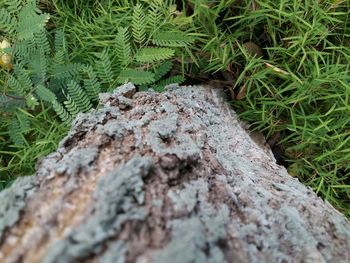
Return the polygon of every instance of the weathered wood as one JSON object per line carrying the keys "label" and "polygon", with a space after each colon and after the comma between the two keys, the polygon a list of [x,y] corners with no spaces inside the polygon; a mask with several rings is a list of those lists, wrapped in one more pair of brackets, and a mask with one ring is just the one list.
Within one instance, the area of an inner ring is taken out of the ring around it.
{"label": "weathered wood", "polygon": [[1,237],[0,262],[43,262],[47,263],[92,262],[262,262],[350,262],[350,225],[348,220],[309,189],[287,174],[284,168],[276,164],[273,157],[254,142],[242,127],[235,114],[224,102],[216,90],[202,87],[173,87],[163,94],[148,92],[134,94],[136,90],[130,83],[118,89],[113,95],[102,95],[103,108],[77,118],[70,133],[62,142],[58,150],[39,162],[36,175],[19,179],[8,189],[0,193],[0,233]]}

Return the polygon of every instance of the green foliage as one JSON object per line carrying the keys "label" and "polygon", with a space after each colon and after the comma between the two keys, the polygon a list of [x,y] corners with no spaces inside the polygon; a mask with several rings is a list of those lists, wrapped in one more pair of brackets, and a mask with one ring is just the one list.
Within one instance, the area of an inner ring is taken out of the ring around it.
{"label": "green foliage", "polygon": [[165,79],[163,79],[157,83],[153,86],[153,89],[159,92],[163,92],[164,91],[164,87],[166,86],[174,83],[181,84],[185,81],[185,78],[181,75],[176,75]]}
{"label": "green foliage", "polygon": [[107,49],[104,49],[102,52],[97,54],[98,59],[96,65],[96,71],[98,72],[101,79],[101,83],[106,84],[111,84],[113,81],[113,77],[114,75],[112,71],[112,63]]}
{"label": "green foliage", "polygon": [[132,82],[136,84],[136,85],[147,84],[154,82],[154,74],[151,72],[144,71],[132,69],[126,69],[121,71],[117,79],[118,83],[123,84],[121,83]]}
{"label": "green foliage", "polygon": [[[69,125],[72,122],[73,118],[72,114],[68,112],[69,111],[58,102],[55,100],[51,102],[54,110],[60,118],[62,121],[64,123]],[[67,102],[64,104],[68,104]]]}
{"label": "green foliage", "polygon": [[172,61],[168,60],[160,64],[155,70],[155,74],[154,78],[156,82],[157,81],[159,80],[169,72],[173,66],[173,65]]}
{"label": "green foliage", "polygon": [[10,34],[11,34],[14,32],[16,23],[17,22],[15,18],[4,8],[1,8],[0,11],[0,29]]}
{"label": "green foliage", "polygon": [[[69,104],[74,106],[74,108],[76,108],[78,112],[85,112],[89,111],[92,107],[92,105],[86,93],[79,85],[79,84],[72,80],[67,85],[67,86],[69,97]],[[71,115],[75,117],[76,113]],[[70,98],[73,98],[71,102]]]}
{"label": "green foliage", "polygon": [[97,101],[98,97],[99,92],[100,94],[101,88],[101,83],[97,80],[97,76],[92,67],[92,66],[89,65],[84,68],[84,72],[85,72],[87,76],[86,77],[84,80],[84,87],[87,95],[92,102]]}
{"label": "green foliage", "polygon": [[34,34],[39,33],[41,32],[50,18],[49,14],[44,14],[37,8],[36,4],[36,0],[28,0],[26,4],[20,9],[18,17],[17,29],[16,30],[18,35],[18,39],[21,40],[32,39]]}
{"label": "green foliage", "polygon": [[[183,54],[192,55],[189,48],[197,37],[191,35],[192,30],[175,18],[186,18],[186,15],[178,15],[172,1],[155,0],[149,1],[135,1],[112,3],[106,5],[102,9],[98,4],[90,3],[89,8],[83,7],[83,3],[79,1],[69,4],[65,0],[55,1],[56,12],[69,20],[57,20],[58,25],[65,28],[72,40],[74,46],[80,47],[73,51],[79,59],[92,65],[102,85],[101,90],[112,90],[116,84],[126,81],[133,81],[136,85],[155,84],[160,79],[156,77],[156,70],[165,60],[174,59],[176,54]],[[177,67],[173,74],[169,68],[165,71],[173,76],[175,72],[185,76],[185,70],[186,56],[182,56],[180,62],[168,64]],[[87,12],[85,17],[77,18],[75,14],[80,12],[82,7]],[[101,47],[100,51],[96,53],[96,47]],[[89,12],[94,9],[94,14]],[[180,63],[183,67],[179,70]],[[166,77],[164,73],[161,77]]]}
{"label": "green foliage", "polygon": [[141,62],[147,62],[152,63],[152,62],[164,60],[169,59],[174,56],[174,50],[173,50],[169,48],[161,48],[147,47],[149,48],[145,48],[139,49],[135,55],[135,57],[136,61]]}
{"label": "green foliage", "polygon": [[190,37],[181,32],[158,32],[153,36],[152,40],[153,44],[158,45],[156,46],[175,47],[185,47],[189,45],[193,42],[193,39]]}
{"label": "green foliage", "polygon": [[10,137],[15,144],[20,145],[27,143],[25,138],[24,135],[29,132],[30,125],[29,118],[24,114],[20,111],[17,111],[15,115],[10,121],[8,128]]}
{"label": "green foliage", "polygon": [[[13,48],[9,48],[4,51],[13,56],[10,69],[6,72],[0,71],[2,78],[2,90],[0,98],[0,113],[2,121],[0,125],[0,152],[2,156],[0,163],[0,172],[14,173],[7,168],[11,167],[17,171],[13,166],[15,162],[19,161],[18,166],[28,167],[28,163],[35,164],[29,154],[26,159],[19,160],[18,152],[29,152],[40,147],[36,143],[48,144],[52,145],[48,149],[53,149],[52,146],[56,145],[56,141],[42,141],[43,135],[40,131],[45,130],[50,122],[58,126],[54,111],[68,128],[72,120],[79,112],[86,112],[97,104],[100,83],[91,67],[71,61],[68,56],[67,47],[63,31],[57,29],[54,40],[44,26],[50,16],[37,9],[35,0],[21,4],[8,1],[0,6],[0,21],[11,23],[11,28],[4,22],[2,28],[4,35],[12,44]],[[59,133],[52,136],[57,139],[61,137],[64,129],[60,129]],[[87,84],[83,89],[80,84]],[[41,154],[48,153],[44,149]],[[40,156],[39,151],[36,156]]]}
{"label": "green foliage", "polygon": [[56,100],[56,96],[53,92],[43,85],[39,84],[36,88],[35,90],[37,95],[42,101],[51,102],[51,103],[55,101]]}
{"label": "green foliage", "polygon": [[137,44],[141,46],[145,43],[146,39],[146,33],[147,21],[143,8],[141,4],[136,4],[133,10],[132,23],[132,33],[134,40]]}
{"label": "green foliage", "polygon": [[130,63],[131,57],[131,52],[130,39],[128,29],[127,27],[123,28],[119,28],[118,31],[116,38],[116,53],[118,61],[121,65],[125,67],[126,66]]}
{"label": "green foliage", "polygon": [[162,22],[162,19],[164,19],[162,15],[162,12],[163,0],[151,0],[149,1],[148,20],[148,26],[149,30],[151,33],[151,35],[158,30]]}

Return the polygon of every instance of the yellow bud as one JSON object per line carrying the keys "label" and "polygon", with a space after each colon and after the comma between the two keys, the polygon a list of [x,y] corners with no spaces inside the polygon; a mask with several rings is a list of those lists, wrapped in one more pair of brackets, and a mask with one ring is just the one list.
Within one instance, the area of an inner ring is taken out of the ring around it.
{"label": "yellow bud", "polygon": [[4,52],[3,49],[11,47],[11,45],[8,41],[4,39],[0,44],[0,65],[1,67],[5,67],[9,69],[13,68],[12,67],[12,56],[9,54]]}

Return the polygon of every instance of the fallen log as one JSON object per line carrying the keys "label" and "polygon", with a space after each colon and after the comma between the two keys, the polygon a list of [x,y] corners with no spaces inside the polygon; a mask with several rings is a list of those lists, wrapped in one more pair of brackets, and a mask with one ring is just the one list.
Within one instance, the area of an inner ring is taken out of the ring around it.
{"label": "fallen log", "polygon": [[101,95],[102,108],[77,117],[69,134],[61,143],[57,151],[38,162],[36,175],[18,178],[12,186],[0,193],[0,262],[40,262],[49,263],[90,262],[182,262],[350,262],[350,222],[328,203],[323,201],[311,190],[289,175],[284,168],[276,164],[273,155],[255,142],[243,128],[234,112],[226,105],[219,91],[205,87],[170,87],[166,93],[144,92],[135,93],[135,87],[131,84],[125,84],[113,93]]}

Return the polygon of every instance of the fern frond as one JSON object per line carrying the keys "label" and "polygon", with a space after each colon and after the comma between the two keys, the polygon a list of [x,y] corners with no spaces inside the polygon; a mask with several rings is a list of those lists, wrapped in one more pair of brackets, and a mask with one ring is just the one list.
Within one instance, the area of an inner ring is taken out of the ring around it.
{"label": "fern frond", "polygon": [[135,41],[137,43],[141,46],[145,41],[146,39],[146,31],[147,21],[143,8],[141,4],[137,4],[134,8],[132,18],[132,34]]}
{"label": "fern frond", "polygon": [[15,53],[16,58],[26,64],[31,62],[37,49],[37,48],[33,40],[28,40],[24,41],[21,41],[16,44]]}
{"label": "fern frond", "polygon": [[91,101],[97,101],[98,99],[98,94],[100,93],[101,89],[101,85],[97,79],[97,77],[92,67],[90,66],[88,66],[84,68],[84,72],[87,74],[88,78],[86,79],[84,79],[84,88],[87,94]]}
{"label": "fern frond", "polygon": [[56,99],[56,95],[51,91],[49,89],[42,85],[38,85],[35,91],[39,98],[44,101],[51,102],[55,101]]}
{"label": "fern frond", "polygon": [[129,35],[128,28],[119,28],[118,31],[116,38],[116,52],[117,58],[120,63],[122,66],[126,66],[130,63],[131,59],[131,52],[130,39]]}
{"label": "fern frond", "polygon": [[25,95],[26,93],[26,92],[23,87],[17,79],[13,75],[9,75],[8,80],[8,85],[11,89],[14,92],[18,95]]}
{"label": "fern frond", "polygon": [[177,75],[164,79],[160,81],[153,87],[155,90],[159,92],[163,92],[165,87],[165,86],[176,83],[179,84],[183,83],[185,80],[185,78],[181,75]]}
{"label": "fern frond", "polygon": [[83,67],[83,64],[79,63],[67,63],[63,65],[61,64],[53,63],[51,66],[50,70],[50,74],[51,74],[53,78],[60,79],[70,79],[75,78],[78,74],[79,76],[80,71]]}
{"label": "fern frond", "polygon": [[64,50],[60,50],[56,52],[55,53],[53,59],[54,63],[58,64],[62,64],[61,65],[66,63],[67,61],[67,54]]}
{"label": "fern frond", "polygon": [[43,29],[34,34],[34,39],[38,49],[45,53],[45,54],[49,54],[51,49],[50,46],[48,39],[46,30],[44,29]]}
{"label": "fern frond", "polygon": [[160,79],[170,71],[173,66],[173,64],[171,60],[166,60],[168,61],[165,61],[161,64],[155,69],[155,81],[158,81]]}
{"label": "fern frond", "polygon": [[6,3],[5,3],[7,11],[11,14],[15,14],[19,13],[20,9],[21,10],[23,2],[22,0],[9,0],[11,1],[6,1]]}
{"label": "fern frond", "polygon": [[9,97],[5,95],[0,94],[0,112],[4,112],[8,111],[5,109],[9,108],[9,105],[11,105],[11,100],[13,100]]}
{"label": "fern frond", "polygon": [[36,52],[35,59],[30,60],[31,71],[33,79],[33,83],[36,84],[42,84],[46,82],[49,60],[48,62],[48,57],[43,49],[38,49]]}
{"label": "fern frond", "polygon": [[24,145],[26,141],[24,137],[24,135],[22,131],[21,126],[17,118],[13,117],[15,118],[12,118],[9,125],[8,126],[8,134],[11,140],[14,144],[19,146]]}
{"label": "fern frond", "polygon": [[29,132],[30,128],[30,121],[28,115],[27,115],[20,111],[18,111],[17,110],[16,115],[21,131],[22,134],[27,134]]}
{"label": "fern frond", "polygon": [[62,121],[63,122],[67,124],[71,124],[73,118],[72,117],[66,109],[56,100],[55,99],[52,103],[53,108]]}
{"label": "fern frond", "polygon": [[63,31],[64,30],[58,30],[55,32],[54,47],[54,57],[53,59],[55,63],[60,64],[64,64],[67,62],[68,58],[68,54],[66,44],[65,35]]}
{"label": "fern frond", "polygon": [[145,48],[139,49],[135,55],[135,59],[139,62],[152,62],[159,61],[171,58],[174,54],[176,52],[172,49],[168,48],[154,48],[149,47]]}
{"label": "fern frond", "polygon": [[192,43],[193,39],[190,37],[181,32],[159,32],[153,35],[152,43],[159,46],[174,47],[184,47]]}
{"label": "fern frond", "polygon": [[56,52],[61,50],[64,49],[65,51],[66,47],[66,42],[65,35],[63,30],[58,30],[55,32],[54,45],[54,49]]}
{"label": "fern frond", "polygon": [[113,75],[111,62],[107,48],[106,50],[105,48],[102,52],[97,55],[99,59],[98,60],[96,63],[96,70],[100,79],[103,84],[111,84],[113,81]]}
{"label": "fern frond", "polygon": [[25,69],[21,63],[16,63],[14,66],[14,73],[16,76],[18,81],[21,86],[21,89],[25,92],[29,92],[32,88],[32,83],[28,70]]}
{"label": "fern frond", "polygon": [[151,33],[151,35],[158,29],[161,23],[162,14],[161,12],[164,2],[163,4],[163,0],[152,0],[149,2],[148,21],[148,26],[149,30]]}
{"label": "fern frond", "polygon": [[147,84],[150,83],[154,82],[154,73],[150,72],[137,70],[133,69],[126,69],[122,71],[121,72],[117,79],[118,83],[123,84],[128,82],[132,82],[137,85]]}
{"label": "fern frond", "polygon": [[[79,84],[73,81],[71,81],[67,84],[67,88],[70,96],[69,101],[71,101],[70,98],[72,99],[74,103],[77,110],[82,112],[86,112],[92,108],[92,105],[87,95],[83,89],[79,86]],[[72,115],[74,116],[68,107],[67,108]],[[74,104],[69,103],[68,105],[72,105]]]}
{"label": "fern frond", "polygon": [[24,136],[26,134],[30,131],[30,121],[27,115],[20,111],[17,111],[13,118],[11,119],[9,124],[7,128],[8,130],[8,134],[11,140],[15,145],[20,146],[21,146],[28,143],[27,142]]}
{"label": "fern frond", "polygon": [[17,29],[18,36],[19,40],[23,40],[33,38],[34,34],[39,32],[44,29],[44,28],[50,17],[47,13],[42,13],[36,6],[36,1],[28,1],[21,9],[20,13],[19,14],[19,19]]}
{"label": "fern frond", "polygon": [[0,95],[0,112],[14,112],[19,107],[23,107],[25,106],[25,102],[23,98],[24,97],[16,97],[15,95],[11,95],[11,97],[4,95]]}
{"label": "fern frond", "polygon": [[8,34],[13,34],[15,30],[16,24],[17,26],[17,21],[15,17],[14,16],[10,14],[8,10],[4,8],[1,8],[0,11],[0,30],[3,31]]}
{"label": "fern frond", "polygon": [[76,117],[79,112],[79,110],[76,104],[74,103],[76,102],[71,99],[69,95],[67,95],[67,99],[68,100],[64,101],[64,104],[72,119]]}

